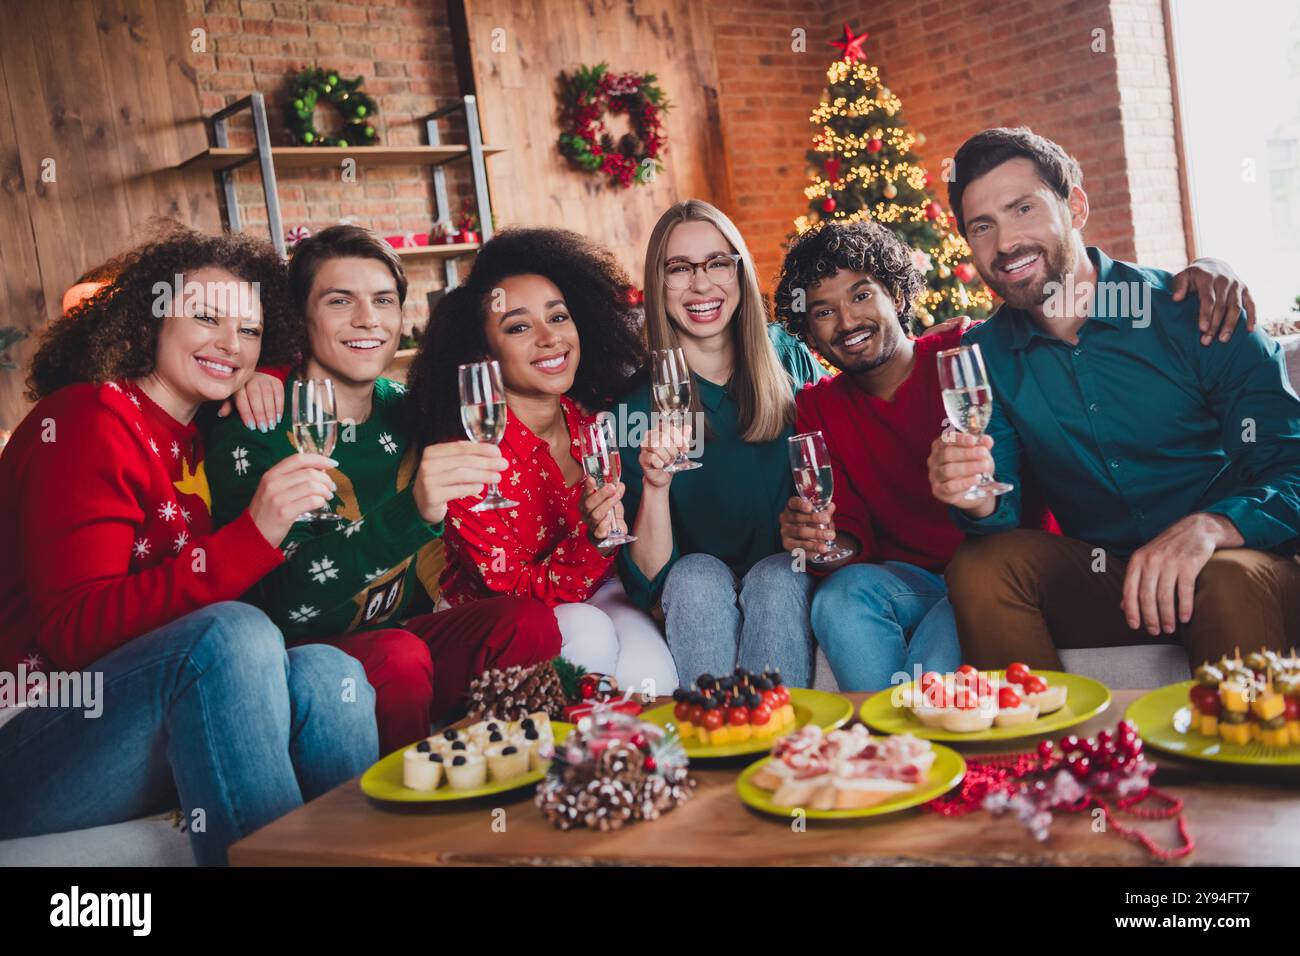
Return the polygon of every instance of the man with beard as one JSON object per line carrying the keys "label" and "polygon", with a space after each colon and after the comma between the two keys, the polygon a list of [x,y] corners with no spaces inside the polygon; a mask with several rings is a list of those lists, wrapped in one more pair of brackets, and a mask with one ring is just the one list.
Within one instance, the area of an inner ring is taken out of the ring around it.
{"label": "man with beard", "polygon": [[807,562],[809,572],[829,576],[819,584],[810,609],[813,631],[842,690],[866,690],[886,688],[896,673],[914,668],[952,670],[962,661],[942,576],[945,565],[964,537],[929,493],[924,460],[931,440],[941,429],[943,410],[934,354],[959,343],[964,320],[915,341],[904,332],[914,304],[925,287],[910,250],[886,228],[872,221],[824,224],[799,236],[787,254],[776,294],[777,314],[791,333],[803,339],[844,373],[804,389],[797,397],[796,433],[822,431],[831,457],[834,497],[828,509],[815,513],[805,500],[791,497],[781,518],[783,548],[812,557],[837,547],[849,556],[823,563]]}
{"label": "man with beard", "polygon": [[[1197,300],[1175,295],[1177,281],[1166,272],[1112,260],[1080,236],[1090,211],[1078,163],[1053,142],[1024,129],[989,129],[967,140],[955,157],[949,199],[982,278],[1006,301],[994,316],[963,341],[980,344],[995,396],[991,421],[984,438],[946,434],[933,443],[928,471],[935,498],[950,505],[960,528],[972,534],[948,566],[947,580],[966,659],[978,667],[1000,667],[1015,659],[1039,668],[1060,668],[1057,648],[1132,645],[1138,629],[1167,642],[1181,640],[1193,665],[1243,646],[1281,649],[1300,640],[1300,415],[1300,400],[1287,382],[1279,346],[1260,333],[1225,326],[1226,344],[1204,347],[1210,336],[1192,319]],[[1019,530],[1023,469],[1032,467],[1065,536]],[[980,473],[990,473],[1016,490],[970,502],[964,497]]]}

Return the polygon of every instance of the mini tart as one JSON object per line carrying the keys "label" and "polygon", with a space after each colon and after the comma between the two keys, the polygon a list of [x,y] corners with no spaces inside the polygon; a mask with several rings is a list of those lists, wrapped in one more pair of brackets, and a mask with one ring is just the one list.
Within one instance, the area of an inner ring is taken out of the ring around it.
{"label": "mini tart", "polygon": [[1000,727],[1015,726],[1029,723],[1037,719],[1040,712],[1038,707],[1026,700],[1017,708],[1003,708],[999,710],[993,724]]}
{"label": "mini tart", "polygon": [[482,756],[483,748],[477,743],[463,737],[453,741],[447,741],[441,751],[446,761],[450,761],[454,757],[458,755],[475,755]]}
{"label": "mini tart", "polygon": [[952,710],[951,708],[933,707],[926,705],[922,705],[911,708],[914,715],[925,727],[938,728],[943,726],[944,719]]}
{"label": "mini tart", "polygon": [[[491,743],[499,743],[503,741],[509,729],[509,723],[492,718],[488,718],[468,727],[466,733],[470,740],[478,744],[481,748],[485,748]],[[493,732],[501,734],[501,738],[495,742],[490,739]]]}
{"label": "mini tart", "polygon": [[467,754],[459,751],[445,762],[445,772],[449,785],[453,790],[462,791],[480,788],[486,784],[487,776],[487,762],[481,753]]}
{"label": "mini tart", "polygon": [[995,719],[994,715],[984,712],[982,708],[962,709],[945,709],[940,725],[944,730],[955,733],[971,733],[986,730],[992,727]]}
{"label": "mini tart", "polygon": [[514,732],[508,739],[508,742],[527,755],[528,769],[535,770],[543,768],[549,763],[549,758],[542,754],[543,744],[549,745],[553,743],[553,735],[549,732],[545,735],[530,737],[527,730]]}
{"label": "mini tart", "polygon": [[412,746],[404,752],[403,767],[403,786],[418,791],[430,792],[437,789],[443,779],[444,765],[441,755],[431,749],[424,752]]}
{"label": "mini tart", "polygon": [[1021,693],[1024,702],[1034,705],[1038,709],[1039,715],[1046,715],[1058,710],[1066,704],[1068,693],[1067,688],[1062,685],[1051,685],[1046,690],[1036,693]]}
{"label": "mini tart", "polygon": [[529,768],[529,752],[510,743],[490,745],[484,752],[490,779],[497,782],[510,780],[527,772]]}
{"label": "mini tart", "polygon": [[529,714],[516,723],[510,725],[508,729],[511,732],[524,732],[531,727],[537,730],[540,737],[544,738],[549,734],[553,735],[549,715],[543,711],[538,711]]}

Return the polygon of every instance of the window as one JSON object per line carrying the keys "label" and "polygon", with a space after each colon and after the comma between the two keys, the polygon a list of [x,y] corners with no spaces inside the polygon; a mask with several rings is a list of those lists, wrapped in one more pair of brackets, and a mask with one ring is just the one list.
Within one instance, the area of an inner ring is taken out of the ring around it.
{"label": "window", "polygon": [[1197,253],[1226,259],[1250,286],[1263,321],[1300,318],[1292,309],[1300,292],[1300,6],[1292,0],[1236,0],[1229,6],[1205,0],[1170,0],[1171,30],[1178,79],[1186,171]]}

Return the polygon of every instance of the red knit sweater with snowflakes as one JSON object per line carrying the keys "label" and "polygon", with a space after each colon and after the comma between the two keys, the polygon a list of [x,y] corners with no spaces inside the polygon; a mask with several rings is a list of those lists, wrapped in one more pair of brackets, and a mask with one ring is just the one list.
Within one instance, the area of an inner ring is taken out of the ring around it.
{"label": "red knit sweater with snowflakes", "polygon": [[213,533],[201,435],[194,424],[181,424],[128,381],[100,385],[80,384],[65,387],[39,402],[16,429],[0,458],[0,670],[13,673],[21,662],[31,669],[81,669],[134,638],[214,602],[236,599],[284,558],[262,535],[248,513]]}

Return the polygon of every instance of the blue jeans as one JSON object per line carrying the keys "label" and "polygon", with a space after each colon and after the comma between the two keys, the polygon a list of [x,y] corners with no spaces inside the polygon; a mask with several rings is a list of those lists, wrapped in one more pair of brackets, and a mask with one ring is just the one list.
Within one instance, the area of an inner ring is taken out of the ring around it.
{"label": "blue jeans", "polygon": [[913,677],[916,670],[953,671],[962,661],[954,618],[942,576],[906,563],[892,561],[881,564],[849,564],[822,581],[812,600],[811,617],[815,638],[826,654],[841,691],[874,691],[888,688],[897,672]]}
{"label": "blue jeans", "polygon": [[197,862],[202,865],[225,864],[228,845],[363,771],[379,755],[373,692],[360,663],[339,649],[318,643],[285,650],[281,632],[262,611],[241,602],[222,602],[196,611],[119,647],[86,670],[103,674],[102,714],[92,719],[82,709],[33,707],[0,727],[0,840],[123,822],[178,805],[184,812]]}
{"label": "blue jeans", "polygon": [[809,617],[809,597],[813,583],[810,575],[792,570],[792,557],[782,552],[757,562],[740,581],[723,561],[703,552],[680,557],[667,576],[661,598],[666,624],[666,637],[682,687],[689,687],[704,672],[718,676],[730,674],[737,665],[756,671],[777,667],[789,687],[808,687],[812,681],[812,641]]}

